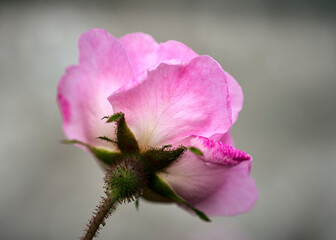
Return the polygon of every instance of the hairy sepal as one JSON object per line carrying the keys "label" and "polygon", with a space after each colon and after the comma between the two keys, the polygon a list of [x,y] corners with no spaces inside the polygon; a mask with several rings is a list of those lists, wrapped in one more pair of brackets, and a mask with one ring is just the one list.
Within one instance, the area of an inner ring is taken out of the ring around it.
{"label": "hairy sepal", "polygon": [[121,112],[120,112],[111,116],[107,121],[108,123],[111,122],[116,122],[117,124],[117,133],[116,131],[117,139],[117,144],[119,149],[122,153],[129,154],[137,154],[141,151],[140,150],[138,143],[133,133],[128,126],[125,119],[125,114]]}
{"label": "hairy sepal", "polygon": [[108,150],[104,148],[94,147],[90,145],[80,141],[76,140],[64,140],[63,143],[68,144],[78,144],[85,147],[98,159],[104,163],[108,165],[112,165],[119,161],[122,157],[122,154],[117,152],[113,152]]}
{"label": "hairy sepal", "polygon": [[156,172],[162,171],[175,161],[179,159],[183,154],[185,152],[186,148],[182,146],[172,150],[165,150],[166,146],[162,147],[164,148],[158,149],[151,149],[143,153],[142,156],[143,157],[145,161],[149,163],[153,171]]}

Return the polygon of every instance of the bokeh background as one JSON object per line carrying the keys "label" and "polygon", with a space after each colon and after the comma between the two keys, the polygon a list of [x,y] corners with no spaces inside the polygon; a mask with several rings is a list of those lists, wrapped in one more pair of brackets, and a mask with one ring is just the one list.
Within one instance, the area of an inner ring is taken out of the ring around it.
{"label": "bokeh background", "polygon": [[107,222],[107,226],[101,232],[100,239],[127,239],[240,240],[258,240],[309,239],[330,240],[336,239],[336,30],[336,1],[316,0],[285,0],[173,1],[125,1],[0,1],[0,239],[78,239],[102,193],[103,173],[91,156],[77,148],[60,144],[60,140],[65,138],[61,129],[61,119],[56,102],[56,90],[58,82],[66,66],[76,63],[78,54],[77,43],[80,34],[91,28],[97,27],[104,28],[117,37],[130,32],[140,31],[151,34],[159,42],[171,39],[182,41],[198,53],[210,55],[238,80],[244,90],[245,104],[233,131],[237,147],[253,155],[254,159],[252,174],[258,185],[260,197],[256,206],[248,213],[234,217],[216,217],[211,224],[202,222],[175,206],[140,202],[140,212],[132,204],[121,206]]}

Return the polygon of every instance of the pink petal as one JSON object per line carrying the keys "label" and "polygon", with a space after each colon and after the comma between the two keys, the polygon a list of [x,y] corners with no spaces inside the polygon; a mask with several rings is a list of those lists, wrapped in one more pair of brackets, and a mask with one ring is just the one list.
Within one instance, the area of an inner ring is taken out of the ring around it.
{"label": "pink petal", "polygon": [[95,138],[100,136],[106,136],[113,137],[114,133],[114,125],[106,123],[100,119],[104,116],[113,114],[111,106],[106,98],[114,91],[133,79],[133,72],[126,53],[120,43],[111,35],[105,31],[100,29],[94,29],[84,33],[79,39],[80,65],[68,68],[66,72],[59,83],[57,96],[59,105],[63,118],[63,128],[68,139],[76,139],[93,145],[111,147],[111,146]]}
{"label": "pink petal", "polygon": [[249,176],[248,173],[250,170],[250,162],[243,162],[237,166],[226,171],[221,177],[221,183],[215,191],[202,201],[196,204],[195,203],[195,207],[200,209],[209,215],[214,216],[224,215],[227,216],[231,216],[246,212],[250,210],[255,204],[258,198],[258,193],[254,179]]}
{"label": "pink petal", "polygon": [[[250,156],[237,149],[232,148],[228,151],[227,147],[221,143],[201,137],[190,137],[190,145],[199,148],[203,153],[202,158],[190,152],[185,153],[180,160],[177,161],[164,172],[159,174],[180,196],[200,210],[211,216],[222,215],[230,216],[248,211],[255,203],[258,196],[254,180],[249,175],[250,168],[252,162]],[[233,165],[232,161],[235,161]]]}
{"label": "pink petal", "polygon": [[199,55],[182,43],[177,41],[171,40],[160,44],[160,47],[157,53],[158,57],[158,63],[172,59],[176,59],[181,60],[183,63],[187,63]]}
{"label": "pink petal", "polygon": [[237,120],[238,116],[239,113],[242,108],[243,104],[243,99],[244,99],[242,90],[240,86],[237,82],[231,75],[226,72],[226,75],[228,83],[229,92],[231,108],[232,108],[232,119],[233,123]]}
{"label": "pink petal", "polygon": [[157,52],[159,48],[159,44],[149,35],[142,33],[132,33],[124,36],[119,39],[120,42],[123,46],[127,53],[134,71],[135,75],[137,75],[143,72],[148,68],[156,65],[158,61],[156,52]]}
{"label": "pink petal", "polygon": [[234,146],[234,141],[230,131],[227,132],[223,135],[222,136],[219,141],[227,145]]}
{"label": "pink petal", "polygon": [[234,146],[234,140],[231,134],[230,130],[229,130],[224,134],[216,134],[210,137],[210,139],[211,139],[222,142],[223,143],[227,145]]}
{"label": "pink petal", "polygon": [[181,139],[191,135],[200,135],[209,137],[217,133],[223,133],[227,132],[231,125],[231,110],[227,100],[228,94],[226,75],[218,63],[208,56],[201,56],[194,59],[185,65],[171,65],[164,63],[160,64],[156,69],[148,72],[148,79],[136,85],[116,92],[108,98],[116,113],[120,111],[125,113],[126,120],[136,137],[142,147],[149,146],[154,147],[174,143]]}
{"label": "pink petal", "polygon": [[95,77],[100,77],[102,80],[95,80],[95,82],[102,81],[106,84],[111,85],[116,89],[125,84],[133,79],[133,71],[126,52],[122,45],[116,38],[106,31],[102,29],[92,29],[82,35],[79,40],[80,62],[80,66],[87,71],[87,74],[91,74]]}
{"label": "pink petal", "polygon": [[155,66],[161,62],[165,62],[169,60],[176,59],[186,63],[192,59],[198,56],[195,52],[182,43],[175,41],[167,41],[167,42],[158,44],[151,36],[143,33],[132,33],[124,36],[119,39],[123,46],[127,52],[135,74],[137,75],[143,73],[148,69]]}
{"label": "pink petal", "polygon": [[[236,80],[229,74],[226,71],[226,75],[228,83],[229,96],[232,113],[232,124],[235,123],[242,108],[244,99],[242,90],[240,86]],[[210,138],[212,139],[219,140],[224,143],[228,145],[234,146],[234,141],[230,133],[230,131],[229,131],[223,135],[221,134],[215,134],[215,135]]]}

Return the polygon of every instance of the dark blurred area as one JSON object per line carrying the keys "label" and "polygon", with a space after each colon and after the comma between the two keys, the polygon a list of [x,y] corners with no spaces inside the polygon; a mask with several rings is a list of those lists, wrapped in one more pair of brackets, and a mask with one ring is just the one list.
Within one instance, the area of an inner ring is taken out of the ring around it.
{"label": "dark blurred area", "polygon": [[308,0],[203,1],[199,0],[143,1],[128,0],[122,1],[42,1],[0,1],[0,219],[0,239],[76,239],[81,235],[86,223],[103,193],[103,173],[91,156],[79,149],[60,144],[60,140],[64,139],[60,114],[56,102],[56,91],[58,82],[66,67],[78,61],[77,41],[81,33],[95,27],[104,28],[116,37],[120,37],[127,33],[139,31],[151,34],[159,43],[172,39],[183,42],[198,53],[212,56],[241,84],[245,97],[244,107],[237,122],[232,130],[237,147],[251,154],[255,160],[251,174],[256,180],[260,196],[257,205],[248,213],[233,217],[215,217],[212,223],[204,223],[173,205],[152,204],[141,200],[139,212],[132,204],[118,207],[101,232],[100,239],[127,239],[240,240],[314,240],[336,240],[336,96],[336,2]]}

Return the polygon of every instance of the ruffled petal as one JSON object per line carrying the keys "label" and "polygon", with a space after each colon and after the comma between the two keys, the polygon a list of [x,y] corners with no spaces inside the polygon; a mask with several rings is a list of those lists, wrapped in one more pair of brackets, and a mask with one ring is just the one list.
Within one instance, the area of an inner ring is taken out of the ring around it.
{"label": "ruffled petal", "polygon": [[134,71],[135,75],[138,75],[155,66],[162,62],[174,59],[179,60],[185,63],[198,56],[195,52],[181,42],[173,41],[169,41],[162,43],[158,44],[151,36],[143,33],[132,33],[124,36],[119,39],[123,46],[127,52]]}
{"label": "ruffled petal", "polygon": [[85,33],[81,36],[79,41],[80,61],[79,65],[68,68],[61,80],[58,87],[58,93],[57,97],[59,105],[63,118],[63,128],[66,135],[69,139],[76,139],[95,146],[103,146],[111,148],[110,144],[95,139],[100,136],[107,136],[113,138],[114,132],[114,124],[107,124],[100,119],[105,116],[114,113],[107,99],[110,94],[128,82],[133,81],[133,72],[126,53],[120,43],[111,35],[107,32],[101,29],[94,29]]}
{"label": "ruffled petal", "polygon": [[190,152],[185,153],[180,159],[163,172],[159,174],[176,192],[180,196],[195,207],[210,216],[223,215],[229,216],[241,213],[249,210],[255,203],[258,196],[254,180],[249,175],[252,161],[248,154],[219,142],[202,137],[194,136],[190,138],[190,146],[197,147],[203,152],[203,156],[200,157]]}
{"label": "ruffled petal", "polygon": [[148,78],[135,86],[126,87],[110,96],[109,100],[115,112],[124,112],[128,124],[142,147],[148,146],[153,147],[174,143],[181,139],[191,135],[200,135],[209,137],[217,133],[223,133],[227,132],[231,125],[231,111],[228,99],[228,92],[226,76],[219,64],[209,56],[201,56],[195,58],[187,64],[172,65],[163,63],[153,70],[148,72]]}
{"label": "ruffled petal", "polygon": [[195,147],[200,150],[203,154],[202,158],[204,162],[206,162],[223,165],[230,167],[238,165],[241,161],[251,160],[251,156],[242,151],[236,149],[229,145],[227,145],[219,141],[212,140],[204,137],[198,136],[191,136],[190,141],[191,146]]}

